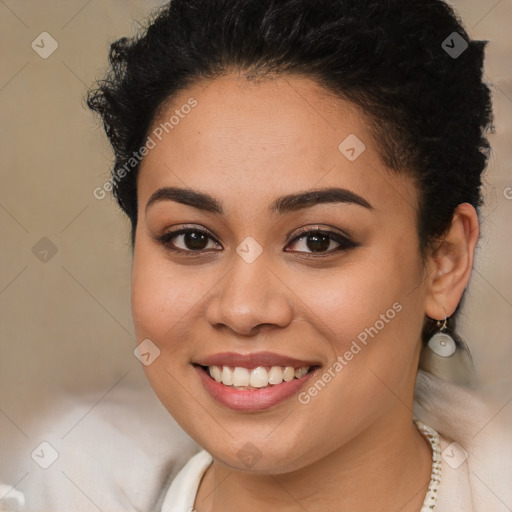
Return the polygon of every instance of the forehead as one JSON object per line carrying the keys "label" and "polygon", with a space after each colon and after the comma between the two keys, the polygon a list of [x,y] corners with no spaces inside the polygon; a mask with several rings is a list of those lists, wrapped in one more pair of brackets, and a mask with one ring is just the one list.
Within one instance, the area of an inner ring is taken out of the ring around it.
{"label": "forehead", "polygon": [[263,200],[270,204],[273,197],[295,190],[332,186],[344,186],[378,204],[383,199],[399,194],[411,196],[411,183],[385,167],[371,131],[371,121],[357,106],[334,95],[306,77],[286,76],[255,81],[233,75],[228,75],[209,82],[199,82],[181,92],[167,104],[153,124],[149,132],[157,144],[142,161],[139,173],[139,203],[144,204],[157,187],[177,185],[204,190],[230,201],[243,201],[247,205]]}
{"label": "forehead", "polygon": [[[224,156],[223,163],[230,164],[229,157],[236,156],[239,161],[245,151],[246,158],[258,158],[260,163],[265,157],[274,158],[282,156],[323,160],[339,156],[338,144],[352,132],[356,132],[366,145],[373,145],[366,116],[352,104],[337,97],[308,78],[291,75],[257,80],[251,80],[235,75],[227,75],[211,81],[197,83],[179,94],[169,102],[153,123],[152,130],[164,129],[163,138],[168,139],[169,146],[180,146],[184,149],[196,149],[196,158],[205,152],[211,155]],[[186,106],[192,98],[198,103],[189,113],[178,116],[181,110],[189,110]],[[165,132],[166,125],[171,119],[173,126],[167,126],[169,133]]]}

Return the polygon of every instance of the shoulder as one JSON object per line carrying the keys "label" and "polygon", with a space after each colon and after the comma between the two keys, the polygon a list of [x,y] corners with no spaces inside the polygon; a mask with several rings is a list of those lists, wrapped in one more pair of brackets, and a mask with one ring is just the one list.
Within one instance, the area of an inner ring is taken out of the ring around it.
{"label": "shoulder", "polygon": [[419,370],[415,396],[414,410],[415,416],[438,432],[440,436],[442,459],[442,471],[437,512],[443,512],[456,509],[465,512],[509,511],[512,504],[512,432],[510,416],[506,417],[503,404],[498,404],[485,400],[480,393]]}
{"label": "shoulder", "polygon": [[[25,427],[28,436],[9,451],[9,465],[0,479],[5,486],[18,480],[9,475],[26,475],[13,490],[20,493],[20,503],[24,503],[26,512],[49,510],[56,512],[66,512],[70,510],[100,510],[152,511],[168,481],[198,449],[197,445],[188,437],[160,403],[148,386],[137,383],[127,384],[123,382],[113,388],[85,394],[68,394],[57,397],[50,403],[40,407],[31,424]],[[46,467],[37,464],[46,460],[52,463]]]}

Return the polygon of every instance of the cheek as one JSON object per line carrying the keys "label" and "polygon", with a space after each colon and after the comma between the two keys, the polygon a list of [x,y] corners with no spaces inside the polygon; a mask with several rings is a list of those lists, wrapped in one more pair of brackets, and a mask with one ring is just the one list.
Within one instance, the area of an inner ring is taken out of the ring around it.
{"label": "cheek", "polygon": [[404,275],[396,276],[397,270],[392,263],[387,265],[381,260],[377,266],[368,261],[361,261],[340,271],[333,272],[331,276],[317,277],[309,279],[302,278],[300,288],[295,290],[305,305],[305,310],[310,309],[312,314],[311,319],[332,343],[337,353],[341,353],[349,347],[352,340],[357,338],[359,334],[363,333],[362,338],[366,329],[378,322],[378,326],[382,331],[381,314],[392,319],[397,318],[396,312],[397,306],[393,310],[393,304],[404,301],[404,292],[407,288],[404,284]]}
{"label": "cheek", "polygon": [[132,314],[137,340],[149,338],[163,350],[170,350],[169,343],[183,339],[181,335],[187,324],[187,319],[194,311],[194,307],[199,302],[204,290],[192,275],[192,266],[188,269],[179,271],[158,252],[141,244],[134,251],[132,270],[131,297]]}
{"label": "cheek", "polygon": [[[318,280],[312,278],[295,281],[301,285],[294,289],[303,302],[306,321],[315,325],[315,330],[322,335],[319,341],[330,355],[330,368],[338,361],[335,382],[331,389],[345,390],[356,382],[360,390],[351,396],[371,396],[374,386],[382,386],[379,378],[392,389],[399,389],[403,383],[403,379],[414,370],[423,317],[421,281],[416,252],[392,249],[363,257],[349,267]],[[344,394],[345,399],[350,399],[350,394]]]}

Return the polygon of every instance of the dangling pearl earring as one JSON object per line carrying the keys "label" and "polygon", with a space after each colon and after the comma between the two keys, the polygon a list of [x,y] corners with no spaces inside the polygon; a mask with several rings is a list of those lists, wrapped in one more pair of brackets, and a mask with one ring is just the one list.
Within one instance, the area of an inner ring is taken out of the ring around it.
{"label": "dangling pearl earring", "polygon": [[438,320],[435,324],[438,330],[432,334],[426,346],[424,346],[420,356],[419,368],[447,380],[471,387],[476,384],[476,377],[470,351],[465,342],[447,326],[448,317],[446,316],[444,320]]}
{"label": "dangling pearl earring", "polygon": [[430,350],[439,356],[444,357],[451,357],[456,352],[457,348],[456,342],[448,332],[445,332],[447,327],[447,318],[445,318],[444,321],[437,321],[437,327],[439,328],[439,332],[436,332],[430,339],[428,343]]}

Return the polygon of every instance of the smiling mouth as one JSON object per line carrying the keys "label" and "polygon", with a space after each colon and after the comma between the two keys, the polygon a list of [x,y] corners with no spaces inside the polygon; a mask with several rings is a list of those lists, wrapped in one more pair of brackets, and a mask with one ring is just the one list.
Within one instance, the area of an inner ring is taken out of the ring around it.
{"label": "smiling mouth", "polygon": [[320,366],[305,366],[296,368],[289,366],[260,366],[252,368],[225,366],[209,366],[195,365],[202,369],[211,379],[229,388],[240,390],[255,390],[267,388],[280,385],[284,382],[289,382],[295,379],[300,379]]}

